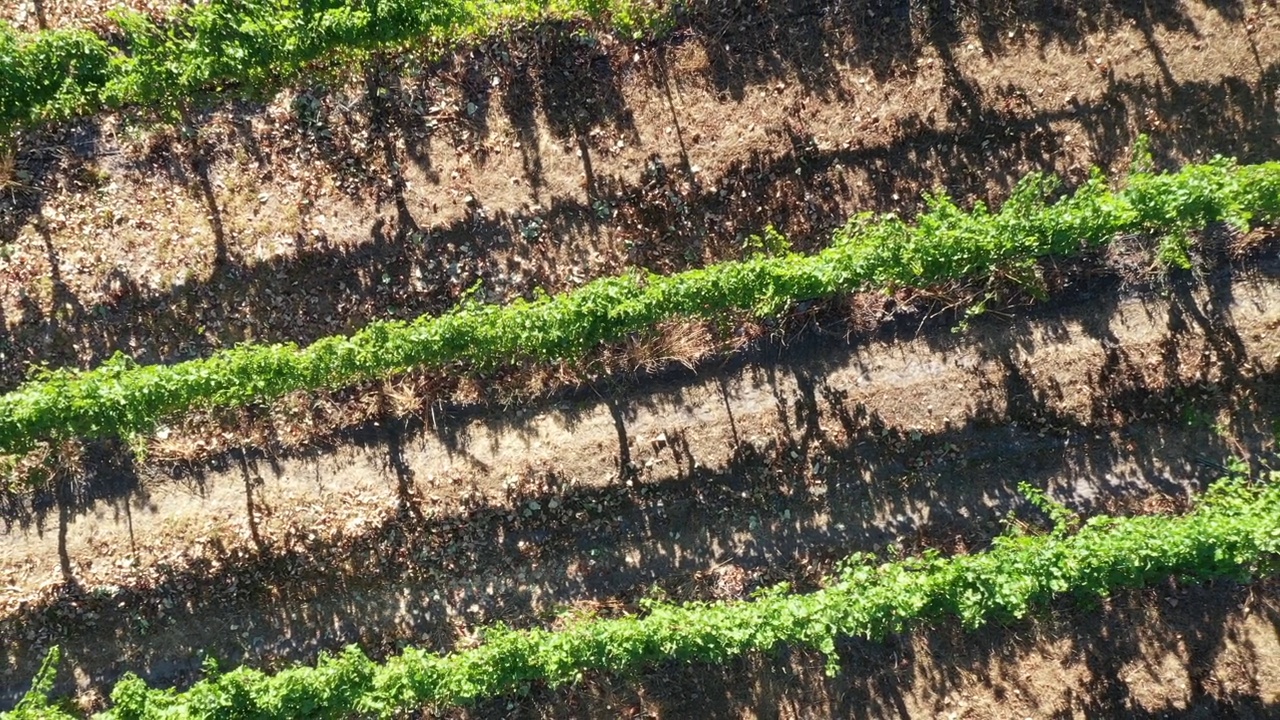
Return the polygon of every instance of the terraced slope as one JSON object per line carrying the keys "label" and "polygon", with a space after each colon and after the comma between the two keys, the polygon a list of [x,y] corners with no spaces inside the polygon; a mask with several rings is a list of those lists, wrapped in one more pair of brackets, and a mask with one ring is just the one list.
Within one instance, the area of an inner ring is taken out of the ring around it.
{"label": "terraced slope", "polygon": [[[1082,513],[1177,512],[1235,457],[1257,472],[1277,463],[1280,289],[1273,228],[1244,235],[1216,223],[1193,238],[1189,272],[1160,269],[1149,237],[1125,236],[1106,253],[1038,265],[1048,296],[1036,299],[1002,282],[804,303],[727,338],[708,323],[670,323],[654,336],[608,348],[589,365],[529,365],[490,378],[438,372],[326,394],[290,396],[269,408],[172,422],[130,448],[116,441],[58,446],[47,489],[3,494],[6,535],[0,549],[1,708],[14,705],[52,644],[66,654],[53,690],[94,711],[126,671],[157,685],[187,687],[200,676],[201,654],[272,671],[357,642],[379,661],[410,645],[441,652],[474,646],[479,625],[554,626],[562,608],[611,616],[638,609],[641,597],[738,600],[781,580],[807,591],[845,555],[982,551],[1013,512],[1034,523],[1015,487],[1024,479]],[[800,251],[814,251],[855,210],[917,214],[920,191],[942,185],[963,203],[1001,204],[1026,172],[1056,170],[1078,187],[1091,165],[1125,173],[1138,132],[1150,133],[1157,166],[1169,169],[1222,152],[1252,163],[1280,157],[1276,69],[1280,28],[1274,7],[1108,3],[989,12],[962,2],[948,18],[870,6],[782,2],[692,11],[662,43],[587,42],[567,28],[530,28],[423,68],[389,57],[348,88],[299,83],[268,103],[218,105],[179,128],[141,130],[109,115],[23,137],[0,204],[0,349],[4,389],[16,387],[29,362],[92,368],[119,348],[146,364],[203,356],[242,340],[309,342],[381,319],[442,312],[480,278],[488,301],[505,302],[539,287],[561,292],[632,265],[672,273],[770,250],[747,239],[774,222]],[[840,674],[825,680],[821,658],[800,648],[714,665],[665,665],[622,677],[594,674],[561,691],[535,684],[452,717],[718,716],[842,717],[905,713],[962,717],[1275,713],[1275,583],[1215,583],[1124,592],[1099,607],[1060,602],[1036,617],[967,636],[945,622],[880,643],[840,641]]]}

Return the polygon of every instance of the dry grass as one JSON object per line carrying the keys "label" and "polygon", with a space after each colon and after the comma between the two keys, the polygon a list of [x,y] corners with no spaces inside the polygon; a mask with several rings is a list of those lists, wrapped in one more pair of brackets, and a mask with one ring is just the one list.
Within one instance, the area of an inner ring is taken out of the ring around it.
{"label": "dry grass", "polygon": [[1277,237],[1277,230],[1273,228],[1257,228],[1248,233],[1233,233],[1228,239],[1226,245],[1226,252],[1231,259],[1237,261],[1247,259],[1268,248],[1274,247]]}
{"label": "dry grass", "polygon": [[721,343],[717,342],[710,324],[706,322],[668,322],[658,327],[655,332],[634,338],[619,349],[620,353],[615,361],[634,372],[652,372],[663,366],[678,364],[693,370],[697,363],[720,349]]}
{"label": "dry grass", "polygon": [[0,140],[0,193],[8,193],[12,200],[16,200],[16,192],[20,189],[25,189],[29,187],[22,182],[23,178],[22,172],[18,166],[16,150],[10,142]]}

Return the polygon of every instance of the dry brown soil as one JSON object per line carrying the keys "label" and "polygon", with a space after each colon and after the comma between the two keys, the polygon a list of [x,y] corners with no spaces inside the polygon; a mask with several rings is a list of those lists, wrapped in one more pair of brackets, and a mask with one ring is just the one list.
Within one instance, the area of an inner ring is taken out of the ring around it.
{"label": "dry brown soil", "polygon": [[809,653],[789,653],[767,658],[750,658],[720,666],[664,667],[625,679],[589,678],[578,686],[558,692],[535,691],[523,698],[489,703],[464,717],[545,718],[901,718],[1275,718],[1280,696],[1280,609],[1273,584],[1242,588],[1221,585],[1205,588],[1168,587],[1155,591],[1124,593],[1099,608],[1059,610],[1031,622],[965,633],[952,628],[932,628],[879,643],[850,642],[840,648],[844,669],[833,679],[823,675],[824,659]]}
{"label": "dry brown soil", "polygon": [[113,10],[126,8],[160,17],[181,4],[172,0],[11,0],[0,6],[0,19],[21,31],[34,32],[44,29],[75,27],[98,30],[113,27],[106,15]]}
{"label": "dry brown soil", "polygon": [[[0,558],[3,705],[13,702],[52,643],[68,653],[59,688],[93,707],[126,669],[165,684],[192,680],[202,653],[271,668],[355,641],[382,655],[408,643],[448,650],[485,622],[545,623],[565,605],[616,613],[651,591],[677,598],[743,597],[762,584],[788,579],[806,587],[850,551],[980,550],[1012,510],[1035,522],[1014,491],[1026,479],[1083,512],[1175,511],[1232,456],[1274,465],[1280,404],[1280,284],[1274,243],[1244,263],[1208,251],[1193,275],[1129,283],[1149,258],[1139,251],[1079,268],[1051,303],[990,313],[965,332],[900,307],[868,338],[829,318],[731,359],[643,379],[607,378],[545,400],[511,407],[438,404],[420,415],[357,428],[333,444],[287,455],[226,452],[183,466],[90,454],[71,498],[46,493],[11,506]],[[14,386],[28,361],[89,366],[119,347],[144,361],[181,359],[247,338],[307,340],[357,327],[372,317],[441,311],[479,277],[494,301],[544,287],[557,291],[632,263],[667,271],[742,255],[744,235],[773,222],[807,248],[856,209],[916,211],[921,190],[942,185],[967,201],[999,201],[1023,172],[1050,168],[1078,181],[1089,165],[1123,169],[1135,134],[1149,131],[1165,164],[1225,152],[1250,161],[1277,157],[1280,15],[1273,4],[1115,3],[992,9],[957,3],[955,19],[873,5],[790,2],[692,11],[673,39],[643,46],[553,28],[461,53],[418,75],[389,60],[351,88],[294,88],[267,105],[218,106],[181,129],[138,129],[116,116],[25,138],[19,158],[24,186],[0,199],[0,387]],[[1097,612],[1067,604],[1035,621],[966,635],[944,626],[879,644],[850,643],[842,676],[822,679],[819,660],[801,651],[713,668],[664,668],[486,704],[476,717],[870,717],[1263,716],[1280,712],[1275,584],[1127,592]]]}
{"label": "dry brown soil", "polygon": [[1021,505],[1013,485],[1027,479],[1082,512],[1173,511],[1220,471],[1212,465],[1240,455],[1256,465],[1275,462],[1276,377],[1280,374],[1280,286],[1274,259],[1209,272],[1204,283],[1179,279],[1159,293],[1125,294],[1113,286],[1088,289],[1012,319],[989,317],[958,336],[944,326],[917,336],[914,321],[872,342],[850,344],[819,334],[728,367],[687,373],[625,392],[601,391],[507,415],[479,411],[415,430],[396,428],[339,452],[201,470],[182,481],[137,476],[125,495],[68,518],[65,546],[78,589],[59,583],[59,532],[10,533],[0,560],[12,584],[4,634],[21,639],[5,665],[11,693],[19,689],[49,644],[61,644],[89,696],[127,667],[168,682],[190,675],[204,650],[235,662],[273,663],[303,658],[356,641],[384,653],[405,641],[448,649],[485,621],[539,622],[566,605],[613,612],[657,588],[672,597],[744,597],[760,584],[786,579],[809,583],[847,553],[979,549]]}
{"label": "dry brown soil", "polygon": [[[1124,169],[1137,132],[1151,133],[1159,160],[1168,165],[1221,153],[1253,162],[1277,156],[1280,15],[1272,5],[1110,2],[998,12],[957,3],[958,18],[796,1],[699,9],[671,41],[638,47],[608,38],[586,43],[568,28],[549,28],[457,54],[425,73],[388,61],[348,86],[294,88],[267,105],[225,105],[197,116],[187,128],[143,128],[113,115],[22,140],[17,161],[25,179],[0,199],[0,388],[15,385],[31,362],[89,367],[119,349],[144,362],[190,357],[246,339],[305,341],[361,327],[372,318],[443,311],[480,278],[490,299],[565,289],[632,264],[666,271],[744,255],[745,237],[772,222],[802,248],[824,245],[830,229],[862,209],[915,213],[924,191],[944,187],[965,201],[1000,201],[1027,171],[1053,170],[1079,181],[1090,166]],[[974,27],[973,13],[994,23]]]}

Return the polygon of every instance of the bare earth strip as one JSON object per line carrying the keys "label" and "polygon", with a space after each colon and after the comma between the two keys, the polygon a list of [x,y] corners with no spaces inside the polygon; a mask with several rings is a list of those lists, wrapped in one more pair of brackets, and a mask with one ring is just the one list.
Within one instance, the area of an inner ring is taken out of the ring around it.
{"label": "bare earth strip", "polygon": [[[356,641],[380,655],[407,643],[448,650],[483,622],[551,623],[561,607],[613,614],[650,591],[676,598],[739,598],[775,580],[809,584],[847,553],[979,549],[1022,504],[1014,486],[1027,479],[1081,511],[1175,510],[1231,456],[1274,465],[1280,431],[1280,269],[1273,250],[1259,262],[1128,296],[1107,282],[1014,317],[985,316],[961,335],[907,316],[869,343],[811,332],[798,344],[643,382],[595,384],[556,402],[425,416],[376,428],[331,451],[186,468],[176,480],[155,464],[89,464],[83,487],[102,497],[86,507],[43,496],[37,526],[11,525],[0,540],[0,708],[13,704],[51,643],[68,651],[59,688],[94,706],[122,671],[136,670],[158,684],[190,681],[205,650],[230,663],[275,667]],[[356,88],[296,88],[264,106],[226,106],[196,118],[194,132],[124,130],[108,117],[21,145],[18,184],[0,193],[0,389],[14,386],[29,361],[88,365],[120,348],[146,362],[192,356],[248,338],[309,341],[380,317],[442,311],[479,277],[491,299],[569,287],[632,263],[665,271],[742,255],[744,236],[772,221],[808,249],[853,210],[915,211],[921,191],[941,184],[966,200],[999,201],[1026,171],[1052,169],[1078,180],[1091,164],[1122,171],[1136,133],[1149,132],[1164,165],[1224,152],[1252,162],[1280,155],[1280,15],[1272,4],[1097,2],[1097,13],[1020,18],[1009,36],[874,20],[842,4],[795,1],[722,9],[657,47],[579,43],[568,30],[471,49],[416,77],[377,67]],[[1097,614],[1071,606],[1037,623],[962,635],[942,629],[878,644],[850,643],[843,676],[828,682],[805,652],[694,669],[671,668],[483,705],[474,717],[671,717],[1084,716],[1273,716],[1280,713],[1276,584],[1124,594]]]}
{"label": "bare earth strip", "polygon": [[181,481],[147,480],[128,497],[68,520],[66,550],[74,574],[89,591],[66,603],[32,591],[58,583],[59,533],[9,531],[0,558],[11,595],[4,636],[25,641],[8,649],[6,693],[18,692],[49,642],[64,644],[86,691],[129,667],[168,681],[195,670],[200,649],[255,664],[301,658],[354,641],[385,651],[401,640],[450,648],[474,625],[498,619],[524,624],[567,604],[607,608],[656,586],[677,596],[737,597],[772,577],[790,577],[854,551],[931,546],[962,550],[998,531],[1002,517],[1019,505],[1015,483],[1028,479],[1077,509],[1173,508],[1227,457],[1271,458],[1280,356],[1280,291],[1274,259],[1246,271],[1219,270],[1201,285],[1175,280],[1163,293],[1125,297],[1111,288],[1015,319],[985,318],[968,333],[932,332],[850,346],[836,338],[725,370],[707,369],[616,396],[609,392],[531,411],[436,419],[436,430],[389,433],[384,441],[314,457],[251,463]]}
{"label": "bare earth strip", "polygon": [[373,318],[442,312],[479,279],[492,301],[527,295],[539,286],[554,293],[634,264],[664,272],[741,256],[746,236],[774,223],[803,249],[825,244],[829,230],[857,211],[916,212],[922,193],[943,186],[965,201],[1001,202],[1016,179],[1031,171],[1056,171],[1078,182],[1091,165],[1123,172],[1138,132],[1150,133],[1160,163],[1171,165],[1223,153],[1251,163],[1279,155],[1280,15],[1270,3],[1251,7],[1243,17],[1197,1],[1153,8],[1123,0],[1099,3],[1096,17],[1058,8],[1047,17],[1014,15],[1009,36],[983,37],[962,27],[923,28],[823,2],[798,0],[707,13],[668,42],[640,47],[605,38],[591,45],[562,28],[469,50],[423,73],[376,67],[348,88],[298,87],[263,105],[228,105],[196,117],[190,130],[124,128],[112,117],[21,143],[16,165],[24,177],[0,196],[0,388],[17,384],[29,363],[87,366],[120,350],[146,363],[192,357],[247,339],[304,342],[358,328]]}

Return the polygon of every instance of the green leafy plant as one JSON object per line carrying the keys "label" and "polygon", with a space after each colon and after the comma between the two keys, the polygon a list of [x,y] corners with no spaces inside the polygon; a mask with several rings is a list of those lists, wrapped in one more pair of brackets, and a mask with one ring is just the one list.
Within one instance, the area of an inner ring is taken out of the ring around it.
{"label": "green leafy plant", "polygon": [[835,234],[831,247],[814,255],[759,255],[667,276],[636,272],[598,279],[567,293],[551,296],[544,293],[500,307],[469,298],[444,315],[374,322],[352,336],[325,337],[309,346],[243,344],[204,358],[168,365],[140,366],[120,353],[94,370],[38,370],[32,380],[0,398],[0,452],[21,453],[45,439],[112,436],[151,431],[163,418],[199,406],[234,407],[274,399],[296,390],[336,388],[418,367],[442,367],[463,363],[479,371],[524,358],[542,361],[578,358],[589,349],[676,318],[716,318],[735,311],[765,316],[780,312],[791,302],[869,289],[927,285],[954,280],[979,280],[1046,255],[1069,255],[1100,247],[1120,233],[1178,231],[1206,222],[1225,221],[1242,228],[1280,216],[1280,163],[1244,166],[1219,159],[1169,174],[1129,176],[1126,188],[1113,192],[1098,173],[1074,193],[1050,204],[1048,197],[1057,182],[1040,174],[1027,177],[999,213],[980,204],[967,213],[943,194],[929,197],[930,210],[911,225],[894,216],[858,215]]}
{"label": "green leafy plant", "polygon": [[[152,689],[136,676],[125,676],[111,694],[113,706],[101,718],[269,718],[340,717],[355,714],[391,717],[429,705],[467,704],[543,682],[555,686],[572,683],[589,671],[625,672],[656,662],[724,663],[747,652],[769,652],[782,645],[816,648],[827,656],[829,674],[839,670],[836,642],[841,637],[881,638],[923,624],[958,618],[967,629],[992,621],[1018,619],[1056,597],[1101,598],[1120,588],[1145,586],[1172,577],[1194,580],[1225,578],[1244,580],[1275,571],[1280,554],[1280,475],[1255,485],[1235,476],[1214,483],[1189,514],[1182,516],[1093,517],[1082,522],[1032,489],[1029,495],[1059,521],[1052,534],[1003,534],[984,552],[945,558],[935,552],[883,564],[865,553],[848,558],[820,591],[797,595],[784,585],[757,592],[751,600],[673,604],[645,600],[642,614],[608,619],[576,618],[558,630],[535,629],[516,631],[499,624],[482,632],[481,645],[442,656],[413,647],[379,665],[353,645],[337,656],[325,656],[313,667],[296,667],[271,675],[246,667],[210,674],[187,690]],[[24,717],[66,717],[51,713]]]}
{"label": "green leafy plant", "polygon": [[754,234],[747,237],[743,244],[744,249],[753,254],[772,255],[784,255],[792,252],[792,247],[788,238],[776,229],[773,225],[769,223],[760,234]]}
{"label": "green leafy plant", "polygon": [[593,18],[608,22],[620,32],[637,37],[669,28],[664,12],[636,0],[341,0],[208,0],[180,7],[159,22],[135,11],[116,9],[110,15],[119,27],[119,38],[111,43],[91,32],[66,28],[22,34],[0,21],[0,129],[69,118],[126,106],[145,106],[172,120],[200,98],[237,89],[250,93],[274,90],[318,62],[340,65],[355,62],[376,51],[441,46],[492,34],[508,23],[555,19]]}
{"label": "green leafy plant", "polygon": [[11,720],[33,720],[37,719],[56,720],[75,717],[50,702],[50,698],[61,657],[61,649],[55,645],[47,653],[32,682],[32,686],[11,712],[2,715]]}

